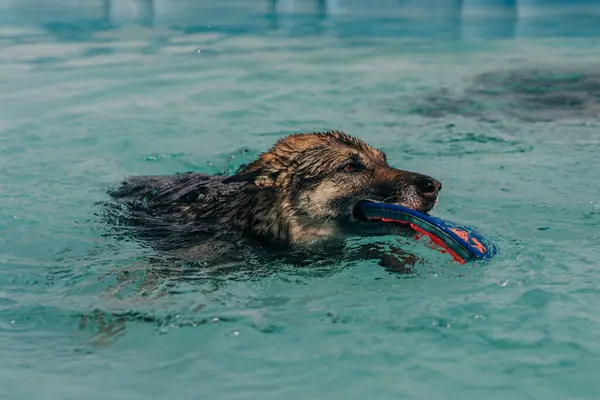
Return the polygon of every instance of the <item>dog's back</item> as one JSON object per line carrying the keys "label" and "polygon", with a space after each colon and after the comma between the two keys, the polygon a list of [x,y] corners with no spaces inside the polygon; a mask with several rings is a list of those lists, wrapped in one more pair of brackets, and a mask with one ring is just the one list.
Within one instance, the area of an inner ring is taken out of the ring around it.
{"label": "dog's back", "polygon": [[132,203],[141,201],[145,201],[154,208],[162,208],[169,205],[194,202],[203,196],[211,194],[215,195],[219,192],[224,192],[230,186],[222,184],[224,177],[191,172],[167,176],[136,176],[130,177],[123,181],[119,188],[109,193],[113,198],[121,202]]}
{"label": "dog's back", "polygon": [[120,227],[125,228],[129,235],[149,243],[160,251],[177,252],[180,256],[186,252],[194,252],[182,258],[191,259],[197,257],[203,246],[213,242],[212,248],[218,248],[214,243],[220,235],[228,235],[228,227],[220,225],[214,216],[214,212],[238,185],[232,184],[223,184],[224,177],[207,175],[199,173],[184,173],[168,176],[136,176],[125,179],[117,189],[108,193],[115,202],[109,207],[112,211],[110,215],[113,223],[117,222]]}

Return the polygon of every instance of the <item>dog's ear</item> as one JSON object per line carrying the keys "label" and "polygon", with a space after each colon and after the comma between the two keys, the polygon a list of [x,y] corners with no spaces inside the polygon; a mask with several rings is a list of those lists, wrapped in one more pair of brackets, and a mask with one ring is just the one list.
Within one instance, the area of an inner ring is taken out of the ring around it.
{"label": "dog's ear", "polygon": [[223,183],[245,182],[253,184],[258,187],[264,188],[273,186],[275,182],[276,172],[267,168],[263,159],[259,159],[245,167],[240,171],[224,180]]}

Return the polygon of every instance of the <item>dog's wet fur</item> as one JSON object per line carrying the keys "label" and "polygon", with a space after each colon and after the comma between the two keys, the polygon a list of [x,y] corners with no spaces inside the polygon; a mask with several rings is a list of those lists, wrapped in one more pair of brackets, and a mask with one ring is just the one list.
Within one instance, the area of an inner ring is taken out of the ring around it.
{"label": "dog's wet fur", "polygon": [[[139,176],[127,178],[118,189],[109,193],[125,211],[118,221],[130,227],[135,236],[149,243],[156,249],[181,259],[209,264],[243,261],[252,254],[287,257],[297,255],[299,260],[305,259],[307,254],[339,252],[345,239],[355,236],[399,235],[408,233],[404,225],[367,221],[361,214],[357,206],[363,200],[392,203],[428,213],[436,204],[441,183],[432,177],[391,167],[387,162],[385,153],[356,138],[339,131],[330,131],[289,135],[275,143],[273,147],[251,163],[240,168],[237,173],[229,177],[191,172],[167,176]],[[372,249],[362,253],[373,257]]]}
{"label": "dog's wet fur", "polygon": [[[225,273],[229,279],[266,276],[286,266],[318,266],[319,275],[328,274],[329,266],[348,265],[343,261],[376,260],[390,272],[404,276],[411,273],[418,258],[393,245],[362,244],[349,251],[346,240],[361,236],[402,235],[415,233],[404,225],[367,221],[356,206],[363,200],[394,203],[425,212],[430,211],[436,205],[441,183],[429,176],[393,168],[388,165],[385,154],[362,141],[338,131],[292,134],[280,140],[269,150],[232,176],[210,175],[192,172],[166,176],[136,176],[125,179],[117,189],[109,192],[113,201],[105,203],[108,221],[119,233],[150,245],[156,254],[144,260],[143,265],[117,271],[116,282],[106,294],[112,298],[121,288],[134,283],[142,296],[160,297],[178,293],[176,282],[210,282],[218,287]],[[79,330],[99,328],[96,340],[109,343],[124,333],[126,321],[180,326],[168,316],[163,320],[152,314],[124,310],[107,313],[98,309],[81,316]],[[142,284],[137,281],[139,270],[144,271]],[[194,326],[207,320],[191,320]]]}

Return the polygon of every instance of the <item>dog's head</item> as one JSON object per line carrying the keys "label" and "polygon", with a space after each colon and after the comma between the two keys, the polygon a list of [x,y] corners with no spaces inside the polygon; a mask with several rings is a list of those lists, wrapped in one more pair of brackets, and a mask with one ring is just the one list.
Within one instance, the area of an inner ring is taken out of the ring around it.
{"label": "dog's head", "polygon": [[262,190],[271,192],[281,208],[278,214],[290,221],[291,236],[297,239],[348,233],[353,234],[366,234],[389,233],[390,229],[382,223],[367,222],[357,206],[363,200],[392,203],[424,212],[430,211],[436,204],[441,183],[431,177],[390,167],[383,152],[372,147],[360,140],[337,131],[320,133],[294,134],[279,141],[258,159],[233,176],[228,178],[224,182],[248,182],[253,190]]}

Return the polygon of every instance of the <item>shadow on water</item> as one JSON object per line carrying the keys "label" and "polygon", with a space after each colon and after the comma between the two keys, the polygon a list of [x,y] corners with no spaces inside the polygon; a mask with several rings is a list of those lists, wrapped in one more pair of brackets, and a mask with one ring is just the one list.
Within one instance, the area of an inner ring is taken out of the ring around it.
{"label": "shadow on water", "polygon": [[[93,347],[109,346],[127,333],[127,325],[149,325],[162,335],[174,329],[185,328],[196,328],[218,324],[246,324],[262,333],[277,333],[281,328],[255,321],[246,314],[263,307],[265,302],[286,303],[286,299],[270,299],[262,294],[260,287],[278,282],[287,286],[309,286],[322,279],[330,279],[356,268],[359,262],[351,257],[360,245],[351,244],[339,259],[324,258],[318,255],[312,257],[300,253],[294,262],[290,262],[290,254],[285,260],[248,255],[245,260],[207,266],[200,262],[183,263],[176,259],[151,251],[148,255],[117,264],[97,275],[97,281],[101,282],[98,301],[86,311],[70,313],[78,322],[78,330],[87,337],[86,342]],[[423,259],[413,265],[414,270],[399,270],[379,265],[372,266],[399,279],[414,279],[424,274],[424,269],[438,269],[432,262]],[[241,294],[235,290],[240,283],[246,288]]]}
{"label": "shadow on water", "polygon": [[430,117],[442,117],[448,115],[458,115],[490,121],[501,121],[508,117],[527,122],[546,122],[570,119],[597,119],[600,115],[600,73],[595,70],[563,70],[556,68],[536,68],[518,70],[490,72],[476,76],[463,91],[455,91],[445,88],[427,94],[422,98],[417,99],[410,112]]}

